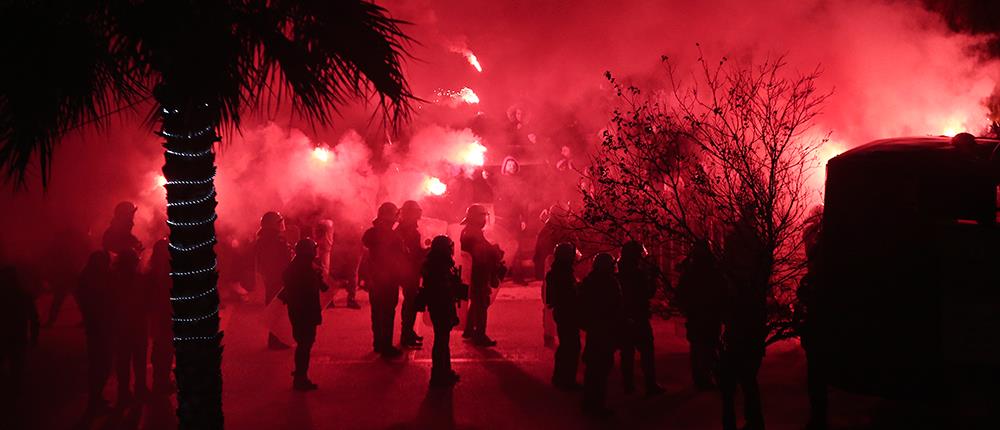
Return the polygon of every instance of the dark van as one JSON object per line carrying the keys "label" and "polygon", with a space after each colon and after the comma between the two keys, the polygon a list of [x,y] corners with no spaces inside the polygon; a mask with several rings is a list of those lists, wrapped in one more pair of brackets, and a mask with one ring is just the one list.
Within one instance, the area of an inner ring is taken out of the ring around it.
{"label": "dark van", "polygon": [[817,351],[828,365],[829,384],[849,391],[898,398],[932,398],[951,393],[994,392],[1000,388],[1000,242],[997,224],[998,140],[976,138],[970,145],[957,145],[944,136],[879,140],[851,150],[831,159],[827,166],[824,219],[823,280],[817,285],[815,312]]}

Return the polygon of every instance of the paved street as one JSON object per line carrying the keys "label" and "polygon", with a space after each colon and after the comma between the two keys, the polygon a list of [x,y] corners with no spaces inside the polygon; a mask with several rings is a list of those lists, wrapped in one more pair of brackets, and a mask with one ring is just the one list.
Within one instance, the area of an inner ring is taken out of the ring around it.
{"label": "paved street", "polygon": [[[617,415],[608,421],[594,422],[580,416],[578,395],[555,390],[548,384],[553,351],[543,346],[538,285],[526,287],[504,286],[495,307],[491,308],[490,331],[500,345],[483,350],[464,343],[456,331],[452,341],[453,364],[463,379],[453,390],[428,389],[431,331],[418,319],[419,330],[427,337],[428,345],[394,361],[384,361],[371,352],[369,314],[365,294],[361,295],[363,310],[343,308],[343,292],[337,295],[336,308],[326,310],[313,355],[311,378],[321,386],[317,392],[299,393],[291,391],[292,352],[265,350],[261,304],[228,304],[225,311],[224,400],[227,429],[500,429],[619,428],[720,429],[718,393],[693,391],[687,365],[687,345],[675,321],[655,321],[659,380],[668,394],[653,399],[623,395],[617,371],[612,377],[610,403]],[[32,382],[16,414],[24,416],[26,428],[50,429],[81,428],[175,428],[171,399],[153,399],[142,410],[134,409],[90,422],[81,422],[84,406],[85,366],[82,329],[74,327],[79,318],[71,301],[58,326],[42,331],[42,345],[31,353],[28,376]],[[768,429],[800,429],[808,417],[804,383],[804,359],[796,344],[787,342],[769,348],[760,377]],[[894,403],[835,392],[832,397],[835,429],[911,428],[920,418]],[[47,309],[47,297],[39,299],[39,309]]]}

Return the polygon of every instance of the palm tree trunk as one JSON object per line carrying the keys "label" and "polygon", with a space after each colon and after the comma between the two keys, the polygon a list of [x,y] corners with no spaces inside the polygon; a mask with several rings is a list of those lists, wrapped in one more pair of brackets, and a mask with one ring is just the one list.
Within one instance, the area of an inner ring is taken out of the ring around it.
{"label": "palm tree trunk", "polygon": [[216,195],[214,185],[215,170],[213,144],[219,139],[216,133],[217,118],[205,103],[167,103],[160,99],[160,120],[162,127],[159,135],[165,138],[165,162],[162,171],[166,179],[168,225],[170,230],[171,275],[173,282],[171,296],[176,364],[175,373],[178,389],[178,416],[180,429],[223,429],[221,358],[222,353],[217,282],[215,243]]}

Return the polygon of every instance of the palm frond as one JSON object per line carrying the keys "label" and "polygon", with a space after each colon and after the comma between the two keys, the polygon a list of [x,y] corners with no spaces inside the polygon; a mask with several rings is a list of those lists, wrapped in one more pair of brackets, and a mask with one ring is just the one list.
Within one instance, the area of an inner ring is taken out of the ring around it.
{"label": "palm frond", "polygon": [[[38,159],[43,187],[48,182],[53,151],[59,137],[80,124],[106,125],[107,116],[123,102],[128,105],[140,95],[134,76],[121,68],[121,62],[112,52],[111,41],[102,30],[104,23],[98,9],[57,2],[12,2],[0,7],[0,57],[5,65],[0,69],[0,167],[6,180],[20,187],[24,186],[34,159]],[[54,15],[52,10],[63,10]]]}

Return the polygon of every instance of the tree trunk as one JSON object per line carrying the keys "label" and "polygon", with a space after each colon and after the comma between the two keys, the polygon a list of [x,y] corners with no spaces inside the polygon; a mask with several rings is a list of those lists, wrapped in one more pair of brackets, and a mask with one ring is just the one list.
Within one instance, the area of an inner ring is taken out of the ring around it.
{"label": "tree trunk", "polygon": [[175,374],[178,390],[179,429],[223,429],[221,357],[222,353],[217,282],[215,245],[216,195],[214,185],[215,170],[213,144],[219,140],[216,131],[217,122],[208,105],[191,101],[170,103],[165,97],[157,97],[161,105],[160,120],[162,127],[159,135],[165,138],[165,162],[162,171],[166,179],[168,225],[170,230],[171,277],[173,281],[171,296],[176,363]]}

